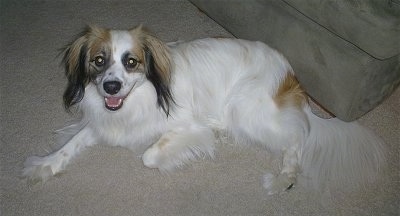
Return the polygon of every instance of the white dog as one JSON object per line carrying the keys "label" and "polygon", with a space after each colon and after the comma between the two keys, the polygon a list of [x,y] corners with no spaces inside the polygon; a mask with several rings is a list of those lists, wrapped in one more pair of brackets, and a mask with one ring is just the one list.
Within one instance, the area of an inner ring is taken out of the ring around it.
{"label": "white dog", "polygon": [[302,174],[313,183],[319,184],[323,182],[353,184],[373,180],[384,160],[383,142],[365,128],[355,123],[348,123],[335,119],[320,119],[311,112],[306,95],[300,87],[288,62],[281,54],[263,43],[236,39],[220,39],[212,38],[196,40],[191,42],[165,44],[139,26],[129,31],[119,31],[90,27],[67,48],[64,57],[68,85],[64,95],[64,102],[67,109],[76,104],[82,112],[82,118],[79,123],[68,126],[64,130],[74,132],[62,148],[52,154],[42,157],[33,156],[26,160],[23,175],[29,179],[43,181],[65,169],[68,163],[85,148],[97,144],[106,144],[126,147],[132,150],[142,147],[147,148],[142,157],[145,166],[163,171],[170,171],[204,156],[213,156],[215,148],[215,131],[223,131],[228,134],[232,142],[263,145],[273,153],[283,155],[282,169],[278,175],[267,173],[264,177],[264,186],[270,194],[278,193],[292,187],[298,175]]}

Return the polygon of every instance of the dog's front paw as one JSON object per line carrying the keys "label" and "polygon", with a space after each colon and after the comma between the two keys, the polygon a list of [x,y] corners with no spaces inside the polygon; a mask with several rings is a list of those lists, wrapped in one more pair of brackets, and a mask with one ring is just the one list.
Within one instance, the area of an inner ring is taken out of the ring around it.
{"label": "dog's front paw", "polygon": [[[183,129],[178,129],[174,131],[171,131],[165,134],[143,154],[142,158],[144,165],[150,168],[156,168],[162,171],[168,172],[186,165],[201,158],[204,158],[208,156],[213,157],[214,149],[214,137],[212,132],[207,130],[203,131],[205,129],[200,130],[196,127],[192,126],[184,133],[182,133]],[[196,131],[193,127],[197,129]]]}
{"label": "dog's front paw", "polygon": [[271,195],[281,193],[286,191],[290,189],[294,186],[296,180],[295,177],[290,177],[286,174],[281,174],[277,176],[276,176],[271,173],[267,173],[264,177],[264,182],[263,186],[267,191],[268,195]]}
{"label": "dog's front paw", "polygon": [[24,168],[22,172],[23,177],[28,179],[28,183],[33,184],[40,182],[44,182],[48,180],[49,178],[55,174],[56,174],[55,170],[53,170],[52,165],[47,157],[42,157],[32,156],[28,158],[27,158],[25,162],[24,163]]}
{"label": "dog's front paw", "polygon": [[143,163],[146,167],[151,168],[157,168],[159,167],[160,159],[160,154],[157,150],[157,149],[152,147],[148,149],[147,149],[143,155],[142,156]]}
{"label": "dog's front paw", "polygon": [[142,157],[143,162],[146,167],[158,169],[163,172],[169,172],[186,165],[191,163],[191,161],[194,161],[204,153],[196,149],[191,149],[190,147],[186,146],[175,145],[175,143],[169,143],[169,147],[165,146],[166,144],[161,145],[157,143],[153,145],[153,146],[146,150]]}
{"label": "dog's front paw", "polygon": [[158,148],[156,144],[150,148],[146,150],[142,157],[143,163],[146,167],[151,168],[159,169],[160,171],[164,171],[166,172],[171,171],[183,164],[182,162],[179,162],[178,158],[174,158],[166,152],[163,152],[162,149]]}

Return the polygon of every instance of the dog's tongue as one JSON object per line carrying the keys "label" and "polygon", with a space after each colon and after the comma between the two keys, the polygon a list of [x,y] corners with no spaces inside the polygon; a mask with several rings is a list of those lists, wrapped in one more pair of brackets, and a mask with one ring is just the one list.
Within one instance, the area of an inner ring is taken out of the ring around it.
{"label": "dog's tongue", "polygon": [[108,107],[108,109],[113,111],[117,110],[122,107],[123,102],[123,98],[115,97],[105,97],[105,105],[107,109]]}

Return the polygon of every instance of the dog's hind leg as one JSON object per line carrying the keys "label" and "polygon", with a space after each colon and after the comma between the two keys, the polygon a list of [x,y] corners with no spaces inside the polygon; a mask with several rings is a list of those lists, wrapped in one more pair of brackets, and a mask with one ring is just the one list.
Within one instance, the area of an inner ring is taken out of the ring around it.
{"label": "dog's hind leg", "polygon": [[228,111],[226,117],[229,128],[230,134],[237,142],[241,143],[258,144],[264,146],[274,154],[283,154],[283,161],[282,168],[278,175],[267,173],[264,177],[264,186],[267,190],[267,194],[272,194],[279,193],[291,188],[296,181],[296,177],[299,171],[299,152],[304,144],[309,128],[307,118],[300,105],[296,106],[290,104],[281,106],[278,106],[274,99],[250,90],[242,89],[242,92],[249,92],[241,97],[236,96],[228,105]]}
{"label": "dog's hind leg", "polygon": [[270,195],[279,193],[283,192],[292,188],[296,182],[297,174],[299,169],[297,149],[296,146],[292,148],[286,149],[283,152],[283,161],[282,168],[279,175],[276,176],[270,172],[264,175],[264,181],[263,186],[267,189],[267,193]]}
{"label": "dog's hind leg", "polygon": [[59,173],[64,170],[66,166],[70,163],[71,159],[82,151],[86,147],[95,144],[95,139],[89,127],[83,127],[80,131],[75,134],[62,148],[44,157],[32,156],[26,159],[22,175],[27,178],[30,183],[35,183],[40,181],[44,182],[50,177]]}
{"label": "dog's hind leg", "polygon": [[209,128],[196,123],[184,123],[170,130],[166,133],[162,135],[162,137],[145,152],[142,157],[144,165],[150,168],[156,168],[162,171],[171,171],[178,167],[188,164],[192,161],[205,156],[213,157],[215,146],[215,137],[213,131]]}

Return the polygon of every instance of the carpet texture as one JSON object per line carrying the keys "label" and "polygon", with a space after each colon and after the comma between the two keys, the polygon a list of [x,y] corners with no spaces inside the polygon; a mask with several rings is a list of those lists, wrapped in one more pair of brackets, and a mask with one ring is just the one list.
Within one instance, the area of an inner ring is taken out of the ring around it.
{"label": "carpet texture", "polygon": [[1,89],[0,108],[1,138],[0,158],[1,174],[0,216],[17,215],[97,215],[267,215],[399,215],[399,186],[400,88],[377,108],[360,119],[361,123],[369,127],[386,141],[389,151],[389,168],[379,183],[360,191],[347,194],[342,191],[313,192],[298,186],[287,193],[268,197],[262,186],[262,176],[266,170],[280,166],[276,159],[271,159],[265,151],[257,147],[238,147],[221,140],[214,160],[206,159],[169,175],[162,174],[155,170],[144,168],[140,158],[141,152],[131,152],[122,148],[114,148],[100,145],[90,148],[74,160],[64,173],[43,184],[30,186],[20,176],[24,160],[30,155],[43,155],[55,148],[56,138],[53,132],[75,118],[63,110],[61,98],[66,82],[60,63],[59,49],[69,42],[87,23],[119,29],[130,28],[142,23],[165,41],[184,40],[214,36],[232,36],[187,1],[116,1],[36,0],[26,1],[0,0],[0,28],[1,44],[0,55]]}

